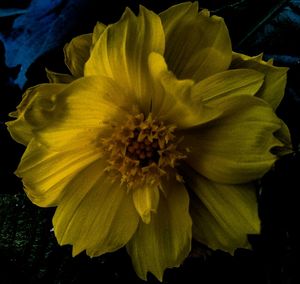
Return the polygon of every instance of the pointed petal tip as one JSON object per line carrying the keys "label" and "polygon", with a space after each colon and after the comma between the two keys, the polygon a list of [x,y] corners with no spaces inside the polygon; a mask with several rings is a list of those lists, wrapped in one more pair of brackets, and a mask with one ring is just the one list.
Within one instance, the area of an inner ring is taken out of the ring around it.
{"label": "pointed petal tip", "polygon": [[127,6],[124,11],[120,19],[121,20],[119,21],[124,20],[128,17],[136,17],[136,16],[132,10]]}
{"label": "pointed petal tip", "polygon": [[[199,15],[207,17],[210,17],[210,11],[207,9],[202,9],[199,13]],[[219,18],[218,16],[217,18]]]}
{"label": "pointed petal tip", "polygon": [[83,251],[84,251],[84,249],[78,246],[74,245],[73,244],[72,251],[72,257],[76,257],[78,255]]}
{"label": "pointed petal tip", "polygon": [[145,224],[149,224],[151,220],[151,214],[150,209],[148,212],[144,212],[144,214],[140,216],[142,220]]}

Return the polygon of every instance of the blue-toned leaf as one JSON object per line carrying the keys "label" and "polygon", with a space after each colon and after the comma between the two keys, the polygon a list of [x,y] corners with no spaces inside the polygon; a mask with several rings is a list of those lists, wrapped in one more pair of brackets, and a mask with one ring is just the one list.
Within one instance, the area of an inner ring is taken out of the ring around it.
{"label": "blue-toned leaf", "polygon": [[18,16],[13,22],[11,29],[8,34],[6,30],[0,33],[0,39],[4,43],[6,54],[5,52],[7,66],[12,67],[17,65],[21,66],[20,72],[15,82],[22,87],[26,81],[25,75],[28,68],[36,59],[48,51],[64,44],[67,38],[73,31],[77,29],[81,22],[84,21],[86,13],[88,13],[89,1],[75,0],[70,1],[64,0],[32,0],[29,7]]}

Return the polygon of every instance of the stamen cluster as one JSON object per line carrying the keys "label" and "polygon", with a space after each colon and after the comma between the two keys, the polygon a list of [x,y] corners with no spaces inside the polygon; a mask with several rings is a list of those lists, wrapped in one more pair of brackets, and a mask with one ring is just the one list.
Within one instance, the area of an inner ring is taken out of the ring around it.
{"label": "stamen cluster", "polygon": [[[103,139],[104,148],[109,157],[108,158],[109,165],[107,169],[114,177],[121,176],[121,183],[126,183],[128,189],[134,188],[147,185],[152,186],[159,186],[161,177],[166,175],[177,165],[177,161],[186,157],[186,156],[176,149],[179,143],[174,134],[175,126],[167,126],[162,122],[152,118],[151,114],[145,119],[144,114],[140,114],[130,116],[125,124],[120,127],[115,127],[113,134],[110,138]],[[179,175],[176,175],[179,180]]]}

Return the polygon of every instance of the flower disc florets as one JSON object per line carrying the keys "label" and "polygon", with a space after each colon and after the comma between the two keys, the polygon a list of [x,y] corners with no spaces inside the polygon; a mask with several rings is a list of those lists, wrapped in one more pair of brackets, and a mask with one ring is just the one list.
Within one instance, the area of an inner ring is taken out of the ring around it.
{"label": "flower disc florets", "polygon": [[[171,125],[167,126],[162,122],[152,118],[151,112],[145,120],[144,114],[133,115],[129,117],[127,121],[123,126],[115,127],[111,137],[103,139],[103,144],[105,151],[108,155],[108,162],[110,166],[106,168],[114,177],[121,176],[121,183],[126,183],[128,189],[136,188],[148,185],[159,185],[161,177],[169,174],[171,170],[175,168],[177,161],[186,157],[184,154],[177,150],[179,141],[174,134],[175,126]],[[177,173],[177,179],[181,179]]]}

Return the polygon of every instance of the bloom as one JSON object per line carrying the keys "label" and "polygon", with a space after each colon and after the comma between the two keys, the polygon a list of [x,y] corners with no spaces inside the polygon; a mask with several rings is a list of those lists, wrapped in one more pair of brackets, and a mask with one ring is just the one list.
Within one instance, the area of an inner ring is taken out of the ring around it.
{"label": "bloom", "polygon": [[22,179],[27,196],[38,206],[57,206],[53,221],[55,235],[59,244],[73,244],[73,256],[85,250],[88,255],[97,256],[126,246],[138,275],[145,280],[149,271],[161,280],[165,268],[179,266],[190,253],[192,237],[214,249],[219,248],[231,252],[238,247],[248,247],[247,234],[259,232],[254,182],[268,171],[284,148],[289,146],[289,133],[285,125],[274,112],[283,97],[287,68],[274,67],[271,62],[265,62],[259,57],[252,58],[232,52],[229,35],[223,19],[210,15],[207,10],[198,11],[197,2],[175,5],[158,15],[142,7],[137,17],[128,8],[117,23],[106,26],[98,23],[92,33],[74,38],[64,49],[66,63],[72,74],[63,74],[47,71],[50,82],[28,89],[16,111],[11,115],[17,119],[7,123],[9,131],[15,140],[27,146],[16,173]]}

